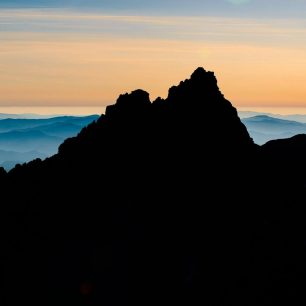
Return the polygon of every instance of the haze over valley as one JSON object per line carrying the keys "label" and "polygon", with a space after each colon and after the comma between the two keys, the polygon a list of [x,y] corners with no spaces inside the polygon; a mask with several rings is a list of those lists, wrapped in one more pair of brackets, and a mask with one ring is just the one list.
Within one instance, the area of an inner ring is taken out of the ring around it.
{"label": "haze over valley", "polygon": [[[98,115],[94,115],[81,117],[65,116],[61,116],[43,119],[18,119],[19,115],[8,115],[2,114],[2,117],[14,117],[15,119],[8,118],[4,119],[0,119],[0,166],[4,167],[7,170],[9,170],[19,163],[29,162],[34,159],[39,158],[43,159],[57,153],[58,147],[65,139],[75,136],[80,132],[82,128],[86,126],[98,118]],[[40,116],[32,114],[30,117],[38,117]],[[27,117],[26,115],[22,115],[23,117]]]}

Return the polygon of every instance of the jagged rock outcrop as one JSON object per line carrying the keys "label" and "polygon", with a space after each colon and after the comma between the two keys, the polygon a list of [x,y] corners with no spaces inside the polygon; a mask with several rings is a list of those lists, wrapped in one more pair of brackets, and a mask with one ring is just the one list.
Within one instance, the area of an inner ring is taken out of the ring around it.
{"label": "jagged rock outcrop", "polygon": [[[96,146],[94,150],[108,151],[108,141],[112,141],[106,134],[116,133],[117,143],[136,140],[142,142],[145,148],[150,142],[155,145],[166,145],[170,142],[173,146],[174,142],[180,142],[181,149],[185,150],[184,141],[193,143],[205,148],[206,153],[210,152],[214,154],[243,154],[244,150],[254,150],[254,144],[245,127],[241,122],[234,107],[224,97],[219,90],[215,76],[212,72],[207,72],[202,68],[198,68],[192,75],[190,79],[184,81],[170,89],[168,97],[164,100],[160,98],[150,104],[149,94],[141,90],[134,91],[130,94],[121,95],[118,99],[116,104],[107,107],[106,114],[101,116],[97,123],[90,126],[81,133],[79,137],[68,141],[60,147],[60,153],[71,150],[75,151],[72,143],[80,143],[78,150],[82,147],[81,142],[87,142],[85,147]],[[220,152],[221,148],[227,152]]]}

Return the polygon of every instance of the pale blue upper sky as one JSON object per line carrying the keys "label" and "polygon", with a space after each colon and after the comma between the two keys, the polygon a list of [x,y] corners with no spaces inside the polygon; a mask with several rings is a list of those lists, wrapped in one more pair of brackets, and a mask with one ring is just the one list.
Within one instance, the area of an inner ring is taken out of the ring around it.
{"label": "pale blue upper sky", "polygon": [[122,12],[134,14],[138,14],[142,13],[147,14],[176,15],[198,15],[203,16],[254,17],[258,18],[269,17],[274,18],[281,17],[304,18],[306,11],[306,0],[156,0],[152,1],[136,0],[1,0],[0,7],[13,8],[41,8],[45,7],[56,8],[64,8],[88,10],[101,10],[111,12]]}

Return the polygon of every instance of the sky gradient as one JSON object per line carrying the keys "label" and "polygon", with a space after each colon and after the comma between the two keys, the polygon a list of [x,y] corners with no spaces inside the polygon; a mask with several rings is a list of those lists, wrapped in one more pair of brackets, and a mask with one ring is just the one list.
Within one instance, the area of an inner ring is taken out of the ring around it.
{"label": "sky gradient", "polygon": [[20,0],[10,1],[3,0],[0,5],[0,107],[55,107],[100,107],[113,103],[119,94],[139,88],[147,90],[151,95],[151,99],[161,96],[165,97],[170,86],[189,76],[196,67],[201,66],[216,73],[222,93],[237,107],[283,107],[290,108],[306,106],[306,4],[306,0],[168,0],[150,2],[135,0],[116,0],[24,1]]}

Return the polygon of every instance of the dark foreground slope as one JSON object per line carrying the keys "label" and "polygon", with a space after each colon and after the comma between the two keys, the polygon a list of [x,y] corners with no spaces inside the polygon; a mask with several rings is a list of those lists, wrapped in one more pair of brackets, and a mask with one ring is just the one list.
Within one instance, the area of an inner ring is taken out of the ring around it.
{"label": "dark foreground slope", "polygon": [[274,305],[282,302],[293,304],[304,295],[305,250],[302,206],[296,200],[301,192],[301,187],[293,193],[294,186],[279,189],[278,182],[269,170],[269,161],[265,152],[254,144],[229,101],[219,91],[214,74],[199,67],[189,79],[170,89],[168,98],[150,102],[148,93],[141,90],[120,96],[116,104],[107,108],[106,114],[83,130],[76,138],[69,139],[61,146],[57,155],[42,162],[38,160],[16,168],[9,173],[0,173],[3,198],[1,209],[1,238],[3,249],[1,253],[2,283],[1,289],[3,305],[19,305],[27,303],[41,305],[174,305],[181,303],[188,305]]}

